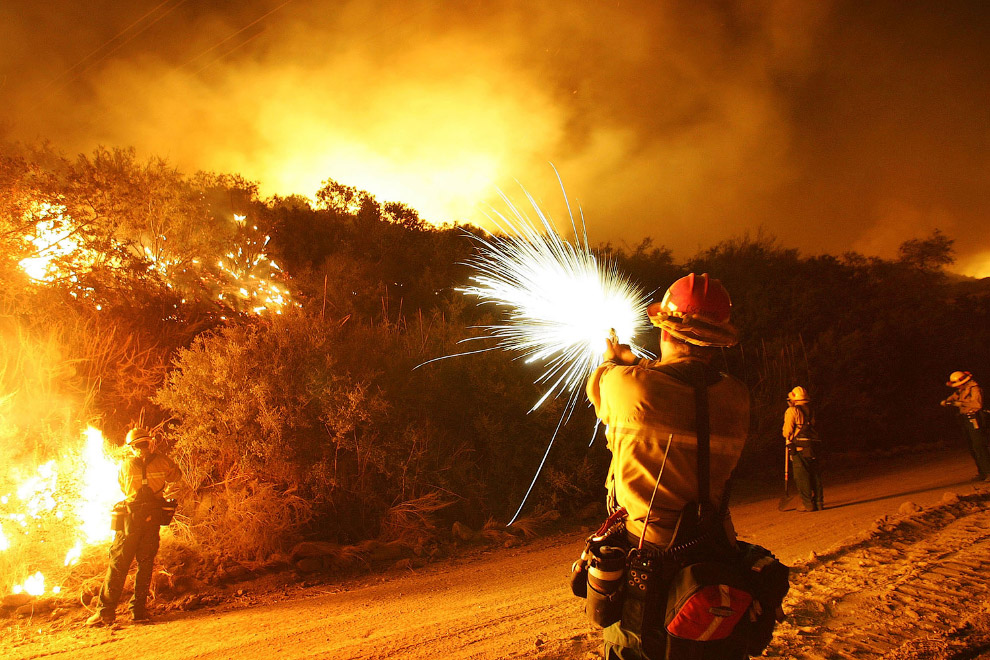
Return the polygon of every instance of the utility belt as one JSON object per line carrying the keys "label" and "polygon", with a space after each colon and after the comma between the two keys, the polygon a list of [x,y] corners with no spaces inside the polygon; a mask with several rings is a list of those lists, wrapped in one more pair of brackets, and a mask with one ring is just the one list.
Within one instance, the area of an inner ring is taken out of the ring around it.
{"label": "utility belt", "polygon": [[789,450],[791,457],[799,456],[806,460],[810,460],[818,458],[818,453],[820,453],[821,443],[818,439],[811,439],[803,437],[796,437],[791,442],[789,446]]}
{"label": "utility belt", "polygon": [[177,501],[173,499],[158,498],[157,500],[144,501],[128,500],[117,502],[113,507],[111,514],[111,529],[116,532],[126,532],[134,526],[168,526],[173,519],[177,506]]}
{"label": "utility belt", "polygon": [[[587,539],[585,550],[572,566],[571,587],[575,595],[586,599],[586,614],[592,622],[605,628],[622,618],[624,596],[644,601],[648,592],[667,592],[657,587],[661,583],[668,583],[677,571],[686,566],[700,562],[713,561],[732,562],[737,552],[726,539],[722,518],[714,509],[709,508],[701,521],[697,503],[689,503],[679,514],[673,527],[660,529],[662,534],[671,540],[664,548],[646,541],[645,532],[637,536],[625,528],[625,509],[621,509],[608,518],[598,531]],[[648,527],[655,528],[654,517]]]}
{"label": "utility belt", "polygon": [[[574,594],[585,599],[585,612],[591,622],[605,628],[621,621],[622,628],[667,649],[670,657],[730,658],[761,654],[771,640],[776,621],[775,614],[789,588],[788,569],[763,547],[742,542],[733,547],[726,538],[720,519],[690,528],[674,530],[672,543],[666,549],[647,542],[641,542],[610,518],[597,533],[589,537],[586,549],[572,567],[571,586]],[[763,609],[753,622],[746,616],[753,600],[759,600]]]}
{"label": "utility belt", "polygon": [[972,412],[960,412],[968,421],[974,429],[979,429],[986,425],[990,420],[990,411],[986,410],[979,410]]}

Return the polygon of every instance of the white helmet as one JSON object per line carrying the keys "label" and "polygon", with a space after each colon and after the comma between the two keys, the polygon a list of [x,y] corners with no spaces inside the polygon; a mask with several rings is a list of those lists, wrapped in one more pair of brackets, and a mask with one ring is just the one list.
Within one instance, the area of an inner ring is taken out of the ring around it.
{"label": "white helmet", "polygon": [[138,426],[140,427],[135,427],[128,431],[126,438],[126,445],[132,447],[140,443],[150,443],[152,439],[151,433],[146,428]]}
{"label": "white helmet", "polygon": [[971,373],[967,371],[956,371],[950,374],[949,380],[945,385],[956,388],[970,381],[972,377]]}

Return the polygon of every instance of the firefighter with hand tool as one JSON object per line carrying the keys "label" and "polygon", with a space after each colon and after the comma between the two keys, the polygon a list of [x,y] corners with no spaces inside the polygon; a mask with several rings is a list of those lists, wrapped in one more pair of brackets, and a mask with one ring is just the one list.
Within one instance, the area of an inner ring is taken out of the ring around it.
{"label": "firefighter with hand tool", "polygon": [[174,513],[175,501],[163,498],[166,485],[178,483],[183,475],[173,460],[152,450],[153,435],[144,427],[134,427],[127,434],[125,442],[134,454],[123,461],[118,474],[118,480],[126,499],[115,507],[114,519],[116,534],[109,553],[110,562],[105,579],[96,601],[96,612],[85,622],[89,627],[114,624],[118,604],[127,574],[133,561],[137,562],[133,595],[130,606],[133,622],[146,622],[150,620],[147,605],[155,558],[159,548],[159,527],[168,523]]}
{"label": "firefighter with hand tool", "polygon": [[[692,273],[671,285],[660,302],[648,306],[649,321],[660,328],[660,360],[637,358],[628,346],[609,337],[603,363],[590,377],[586,390],[604,426],[612,458],[606,483],[610,514],[624,507],[627,513],[625,534],[637,560],[655,567],[649,588],[636,589],[647,574],[627,563],[625,593],[619,620],[604,629],[604,657],[608,660],[691,658],[668,641],[669,628],[665,628],[666,593],[680,564],[673,559],[677,550],[702,554],[715,548],[737,550],[735,534],[728,508],[728,480],[741,454],[749,429],[750,397],[745,384],[711,366],[721,347],[734,346],[738,337],[730,321],[731,300],[719,280]],[[727,660],[748,655],[743,649],[722,657]],[[762,612],[759,602],[753,601],[749,616]],[[691,521],[686,514],[690,511],[698,513]],[[702,446],[702,420],[705,428]]]}
{"label": "firefighter with hand tool", "polygon": [[969,371],[956,371],[951,374],[946,385],[956,390],[940,404],[944,407],[955,407],[959,414],[959,419],[970,445],[969,449],[979,471],[973,481],[990,481],[990,451],[988,447],[989,435],[987,413],[983,408],[984,404],[982,390]]}
{"label": "firefighter with hand tool", "polygon": [[818,511],[824,509],[823,498],[823,487],[819,469],[820,449],[820,441],[815,426],[814,412],[811,406],[811,399],[804,387],[796,386],[787,394],[788,408],[785,412],[782,432],[793,468],[793,475],[802,500],[803,512]]}

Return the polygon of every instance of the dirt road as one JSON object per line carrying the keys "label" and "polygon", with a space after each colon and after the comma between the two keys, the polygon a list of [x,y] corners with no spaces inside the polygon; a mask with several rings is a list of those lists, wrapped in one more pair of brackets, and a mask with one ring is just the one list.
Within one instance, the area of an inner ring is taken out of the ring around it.
{"label": "dirt road", "polygon": [[[739,493],[732,513],[741,538],[771,547],[784,562],[795,566],[792,592],[785,604],[791,615],[767,655],[800,658],[863,657],[973,658],[983,649],[985,620],[990,607],[983,580],[990,566],[990,516],[987,485],[968,482],[974,470],[970,457],[962,453],[934,453],[861,464],[844,475],[832,474],[826,484],[826,511],[815,513],[777,510],[779,493],[757,489]],[[567,579],[570,563],[582,549],[585,532],[549,537],[521,548],[492,551],[483,555],[341,585],[301,590],[278,602],[169,615],[148,626],[125,625],[108,630],[78,628],[52,635],[43,623],[5,642],[0,654],[5,659],[60,658],[76,660],[154,658],[165,660],[240,658],[292,660],[306,658],[509,658],[580,659],[596,657],[599,632],[584,622],[581,602],[568,593]]]}

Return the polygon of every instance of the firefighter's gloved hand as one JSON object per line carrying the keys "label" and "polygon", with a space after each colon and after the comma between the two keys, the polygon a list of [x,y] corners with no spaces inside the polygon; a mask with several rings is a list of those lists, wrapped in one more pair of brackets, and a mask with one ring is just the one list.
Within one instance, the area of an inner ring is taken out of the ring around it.
{"label": "firefighter's gloved hand", "polygon": [[617,341],[608,338],[606,339],[607,347],[603,355],[603,361],[613,361],[625,365],[632,365],[637,363],[638,359],[632,351],[629,345],[625,344],[621,344]]}

